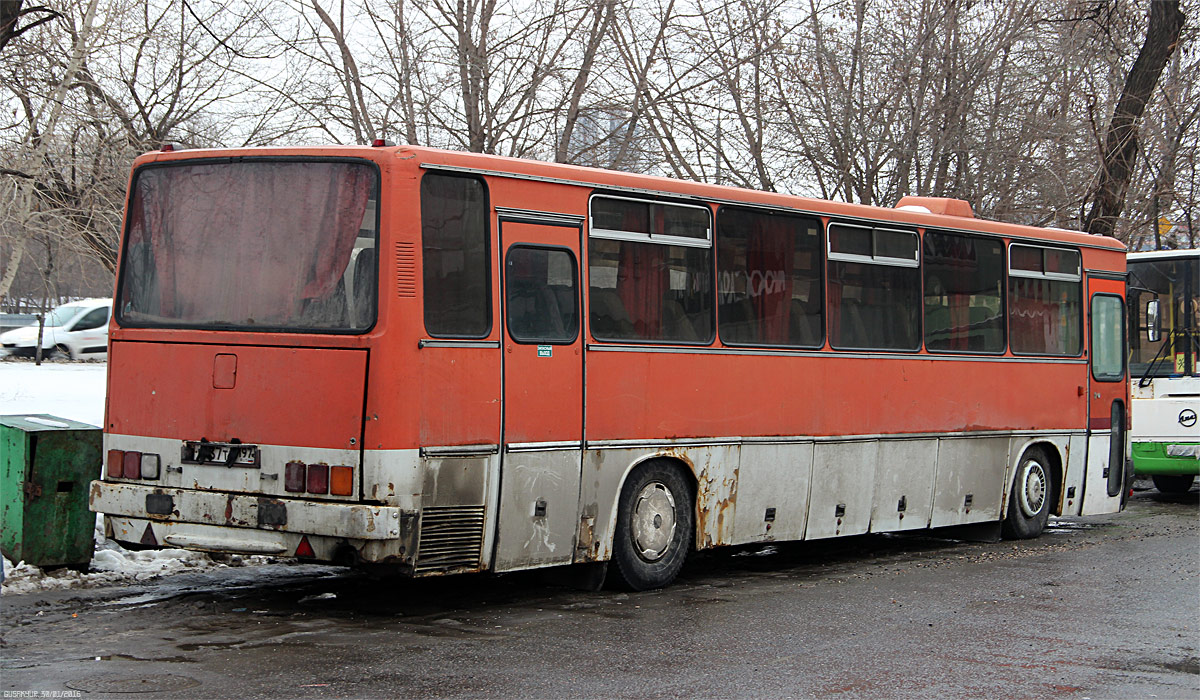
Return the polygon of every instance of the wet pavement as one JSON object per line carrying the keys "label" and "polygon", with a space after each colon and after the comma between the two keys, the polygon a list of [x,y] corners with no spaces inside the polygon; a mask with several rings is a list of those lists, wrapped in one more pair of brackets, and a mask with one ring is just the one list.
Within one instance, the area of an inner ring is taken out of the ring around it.
{"label": "wet pavement", "polygon": [[284,565],[183,574],[130,587],[43,592],[2,598],[0,652],[0,690],[38,696],[209,698],[482,697],[493,698],[833,697],[1200,698],[1200,490],[1180,497],[1139,490],[1121,515],[1059,520],[1037,541],[974,543],[936,537],[877,535],[695,555],[672,588],[644,593],[584,592],[562,587],[538,573],[411,580],[327,567]]}

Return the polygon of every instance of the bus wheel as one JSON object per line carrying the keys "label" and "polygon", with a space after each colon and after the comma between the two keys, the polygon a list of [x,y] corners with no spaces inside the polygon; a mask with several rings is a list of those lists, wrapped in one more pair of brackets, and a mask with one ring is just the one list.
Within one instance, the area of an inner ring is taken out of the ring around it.
{"label": "bus wheel", "polygon": [[1190,490],[1194,479],[1194,475],[1152,475],[1152,479],[1155,486],[1161,493],[1180,494],[1185,493]]}
{"label": "bus wheel", "polygon": [[1020,461],[1012,487],[1006,516],[1002,524],[1002,535],[1008,539],[1027,539],[1039,536],[1047,523],[1050,509],[1050,497],[1052,492],[1051,473],[1048,467],[1048,461],[1041,449],[1035,447],[1026,451]]}
{"label": "bus wheel", "polygon": [[650,461],[635,470],[627,479],[621,491],[615,535],[613,559],[619,583],[632,590],[645,590],[665,586],[675,579],[686,559],[693,527],[693,513],[691,490],[679,470],[668,461]]}

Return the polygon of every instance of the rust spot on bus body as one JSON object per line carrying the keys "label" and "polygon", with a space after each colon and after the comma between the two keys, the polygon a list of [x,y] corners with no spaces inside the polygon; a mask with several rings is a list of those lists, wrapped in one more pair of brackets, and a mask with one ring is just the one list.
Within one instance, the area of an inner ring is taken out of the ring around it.
{"label": "rust spot on bus body", "polygon": [[732,511],[736,508],[739,468],[735,468],[728,477],[718,477],[713,475],[711,469],[707,467],[700,474],[696,497],[696,513],[697,533],[703,538],[698,542],[699,548],[704,549],[729,543],[723,539],[727,518],[732,522]]}

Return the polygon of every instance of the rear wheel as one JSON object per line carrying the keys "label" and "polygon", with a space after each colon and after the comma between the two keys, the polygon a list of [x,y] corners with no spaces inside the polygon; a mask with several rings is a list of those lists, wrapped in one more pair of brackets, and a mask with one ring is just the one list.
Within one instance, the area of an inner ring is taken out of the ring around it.
{"label": "rear wheel", "polygon": [[1152,479],[1155,486],[1160,492],[1174,494],[1178,494],[1185,493],[1190,490],[1194,479],[1194,475],[1153,475]]}
{"label": "rear wheel", "polygon": [[1041,448],[1034,447],[1027,450],[1021,458],[1012,487],[1006,516],[1002,524],[1002,535],[1008,539],[1027,539],[1039,536],[1047,524],[1050,508],[1050,499],[1053,488],[1051,472],[1047,458]]}
{"label": "rear wheel", "polygon": [[621,584],[632,590],[643,590],[665,586],[676,578],[686,558],[693,531],[693,509],[691,489],[679,469],[668,461],[650,461],[639,467],[628,477],[621,491],[614,543],[613,568]]}

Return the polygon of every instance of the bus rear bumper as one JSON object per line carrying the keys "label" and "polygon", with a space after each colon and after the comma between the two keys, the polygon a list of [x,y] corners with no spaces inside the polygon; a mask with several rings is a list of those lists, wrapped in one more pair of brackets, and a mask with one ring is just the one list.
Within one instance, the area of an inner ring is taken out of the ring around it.
{"label": "bus rear bumper", "polygon": [[1131,446],[1131,454],[1135,473],[1142,476],[1163,475],[1200,475],[1200,444],[1194,443],[1150,442],[1133,442]]}
{"label": "bus rear bumper", "polygon": [[119,541],[218,552],[294,556],[301,540],[306,537],[316,559],[333,560],[348,546],[354,549],[356,561],[400,561],[411,548],[405,546],[413,538],[412,517],[405,517],[397,507],[340,503],[318,503],[245,494],[152,487],[133,484],[92,481],[90,488],[90,509],[106,515],[106,534]]}

